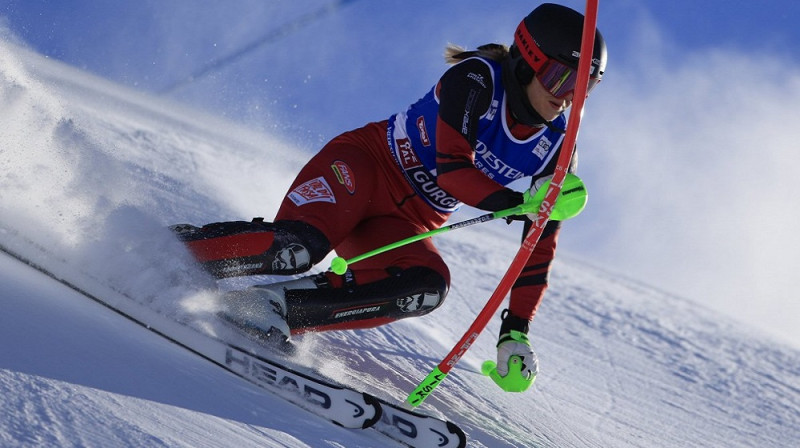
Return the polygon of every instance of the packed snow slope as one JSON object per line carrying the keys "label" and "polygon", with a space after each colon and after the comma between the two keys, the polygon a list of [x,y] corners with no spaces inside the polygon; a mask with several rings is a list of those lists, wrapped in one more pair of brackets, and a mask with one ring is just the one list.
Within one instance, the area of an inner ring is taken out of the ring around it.
{"label": "packed snow slope", "polygon": [[[800,1],[739,2],[731,9],[726,0],[650,2],[626,0],[602,0],[597,21],[609,47],[608,69],[599,88],[592,92],[581,127],[579,172],[591,190],[593,204],[583,212],[584,225],[575,225],[561,237],[560,247],[593,264],[603,265],[731,316],[779,337],[800,349],[800,304],[795,295],[795,271],[800,262],[800,239],[795,237],[800,208],[788,206],[785,198],[800,197],[795,167],[800,165],[800,152],[792,150],[800,139],[800,128],[784,125],[800,121],[800,37]],[[446,69],[441,53],[449,41],[470,48],[490,42],[510,44],[520,19],[540,2],[505,0],[499,8],[497,2],[452,0],[306,0],[301,2],[250,0],[214,2],[143,0],[125,2],[0,0],[0,35],[16,35],[38,52],[129,87],[166,97],[290,140],[293,148],[311,153],[339,133],[398,112],[425,93]],[[563,0],[556,2],[583,11],[585,0]]]}
{"label": "packed snow slope", "polygon": [[[271,218],[294,174],[308,156],[282,140],[127,89],[0,41],[0,243],[39,258],[44,251],[73,270],[70,275],[110,285],[155,311],[182,321],[202,314],[208,304],[192,299],[208,280],[194,269],[181,248],[164,228],[171,223]],[[554,268],[552,286],[530,333],[541,362],[541,373],[532,390],[522,394],[504,393],[477,372],[481,362],[494,356],[497,318],[421,410],[443,415],[464,428],[473,447],[800,447],[800,353],[691,303],[561,254]],[[393,445],[376,432],[340,429],[274,397],[89,300],[7,256],[0,254],[0,340],[0,446],[372,447]],[[485,303],[517,249],[520,227],[491,222],[438,237],[437,242],[453,273],[453,287],[444,306],[431,315],[368,330],[310,335],[301,338],[301,358],[341,382],[398,401],[443,357]]]}

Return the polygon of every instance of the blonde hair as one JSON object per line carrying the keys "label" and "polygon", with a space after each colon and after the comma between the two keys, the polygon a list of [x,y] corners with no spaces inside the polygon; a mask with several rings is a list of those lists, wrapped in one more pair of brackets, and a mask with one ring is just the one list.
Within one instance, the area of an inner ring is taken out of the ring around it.
{"label": "blonde hair", "polygon": [[468,50],[465,48],[455,44],[449,43],[446,47],[444,53],[445,61],[449,64],[455,64],[470,57],[479,56],[500,62],[508,55],[509,51],[508,47],[502,44],[491,43],[479,46],[476,50]]}

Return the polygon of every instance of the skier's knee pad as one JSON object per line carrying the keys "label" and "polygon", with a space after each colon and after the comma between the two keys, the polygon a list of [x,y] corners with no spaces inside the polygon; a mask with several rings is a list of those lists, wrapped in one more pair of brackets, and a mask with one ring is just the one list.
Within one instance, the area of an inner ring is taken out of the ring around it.
{"label": "skier's knee pad", "polygon": [[330,250],[330,244],[324,235],[311,225],[298,221],[282,221],[275,223],[264,222],[263,219],[257,218],[250,222],[240,221],[213,223],[199,228],[179,231],[179,236],[186,244],[195,257],[210,273],[220,278],[236,276],[264,274],[291,275],[304,272],[323,259]]}
{"label": "skier's knee pad", "polygon": [[417,266],[394,272],[389,278],[373,283],[378,289],[388,292],[393,292],[392,296],[396,297],[396,305],[401,313],[398,318],[421,316],[430,312],[439,307],[443,302],[449,289],[448,280],[439,272],[428,267]]}
{"label": "skier's knee pad", "polygon": [[342,329],[367,328],[385,324],[400,319],[425,315],[441,305],[448,291],[448,282],[438,271],[425,267],[413,267],[393,273],[390,277],[377,281],[361,285],[348,285],[338,288],[333,288],[325,284],[325,274],[315,275],[317,287],[305,289],[286,289],[285,294],[288,311],[287,316],[289,324],[293,331],[320,331]]}
{"label": "skier's knee pad", "polygon": [[275,240],[272,246],[277,250],[273,263],[273,269],[272,273],[282,275],[289,275],[307,271],[312,266],[323,260],[331,250],[330,244],[326,236],[314,226],[301,221],[278,221],[272,224],[275,229]]}

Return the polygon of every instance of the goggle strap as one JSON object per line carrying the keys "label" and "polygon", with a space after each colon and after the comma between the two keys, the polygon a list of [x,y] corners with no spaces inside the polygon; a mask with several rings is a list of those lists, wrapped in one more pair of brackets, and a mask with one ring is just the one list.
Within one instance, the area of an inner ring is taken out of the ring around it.
{"label": "goggle strap", "polygon": [[515,42],[524,60],[536,71],[540,69],[542,65],[546,63],[549,58],[540,49],[524,24],[525,23],[520,23],[515,33]]}

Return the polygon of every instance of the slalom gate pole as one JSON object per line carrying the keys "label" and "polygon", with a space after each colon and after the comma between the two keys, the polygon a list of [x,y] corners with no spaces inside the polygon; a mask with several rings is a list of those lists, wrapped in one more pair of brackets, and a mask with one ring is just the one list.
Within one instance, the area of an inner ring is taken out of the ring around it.
{"label": "slalom gate pole", "polygon": [[578,68],[578,76],[574,94],[573,111],[570,115],[565,136],[550,185],[533,224],[511,264],[487,303],[463,336],[448,354],[409,395],[406,400],[407,404],[415,407],[421,404],[446,377],[451,370],[476,340],[511,289],[539,240],[560,192],[573,152],[587,94],[597,19],[597,13],[599,0],[587,0],[585,17],[582,31],[581,52]]}

